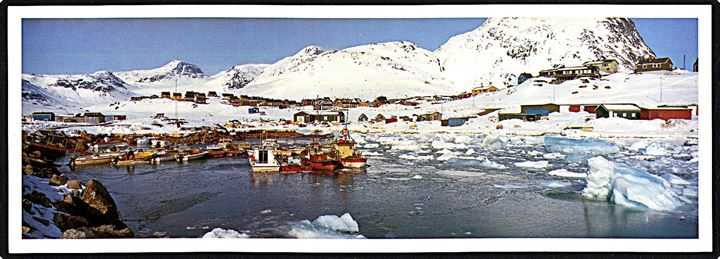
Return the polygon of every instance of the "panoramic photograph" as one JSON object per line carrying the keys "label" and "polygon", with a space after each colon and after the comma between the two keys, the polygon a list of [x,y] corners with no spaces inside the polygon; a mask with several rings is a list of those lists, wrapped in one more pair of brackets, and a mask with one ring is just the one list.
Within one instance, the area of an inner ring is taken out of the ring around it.
{"label": "panoramic photograph", "polygon": [[480,17],[476,18],[325,18],[146,18],[22,19],[22,122],[22,239],[144,238],[418,239],[433,238],[626,238],[698,239],[699,124],[698,61],[698,18],[656,18]]}

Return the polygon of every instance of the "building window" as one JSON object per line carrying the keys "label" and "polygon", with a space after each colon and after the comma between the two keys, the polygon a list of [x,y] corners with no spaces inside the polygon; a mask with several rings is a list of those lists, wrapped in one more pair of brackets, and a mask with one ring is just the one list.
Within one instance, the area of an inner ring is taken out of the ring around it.
{"label": "building window", "polygon": [[621,117],[626,117],[626,113],[622,112],[624,113],[621,113]]}
{"label": "building window", "polygon": [[631,117],[634,118],[636,117],[636,114],[635,113],[631,113]]}

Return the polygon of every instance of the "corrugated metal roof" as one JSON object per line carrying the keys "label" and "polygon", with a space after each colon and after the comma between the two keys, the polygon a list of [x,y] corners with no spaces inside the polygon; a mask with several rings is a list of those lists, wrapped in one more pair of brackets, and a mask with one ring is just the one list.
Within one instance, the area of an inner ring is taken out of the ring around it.
{"label": "corrugated metal roof", "polygon": [[604,107],[608,110],[611,111],[639,111],[641,110],[638,106],[630,104],[610,104],[608,105],[601,105]]}

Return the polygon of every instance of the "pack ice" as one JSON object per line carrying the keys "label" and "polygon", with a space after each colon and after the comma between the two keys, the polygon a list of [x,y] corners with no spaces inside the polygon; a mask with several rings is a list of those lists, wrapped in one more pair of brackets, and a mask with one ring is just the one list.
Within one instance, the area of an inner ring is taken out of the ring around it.
{"label": "pack ice", "polygon": [[351,239],[366,238],[359,234],[359,227],[357,223],[348,212],[339,217],[335,215],[324,215],[319,217],[311,223],[309,220],[303,220],[293,226],[288,235],[298,238],[313,238],[336,239]]}
{"label": "pack ice", "polygon": [[608,142],[596,139],[577,139],[557,137],[545,137],[545,141],[546,151],[561,153],[566,155],[566,160],[573,162],[579,162],[593,156],[604,155],[619,152],[619,148],[616,146]]}
{"label": "pack ice", "polygon": [[588,163],[590,170],[586,179],[587,183],[586,187],[582,192],[584,197],[598,199],[606,199],[618,204],[631,208],[656,210],[665,211],[672,211],[684,204],[683,199],[674,192],[670,183],[666,180],[642,170],[621,165],[617,165],[600,156],[588,159]]}

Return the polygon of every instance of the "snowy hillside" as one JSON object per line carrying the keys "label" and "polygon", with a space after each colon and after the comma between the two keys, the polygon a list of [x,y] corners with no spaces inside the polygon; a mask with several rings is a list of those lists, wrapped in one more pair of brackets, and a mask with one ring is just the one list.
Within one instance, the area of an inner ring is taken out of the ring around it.
{"label": "snowy hillside", "polygon": [[499,18],[490,18],[480,27],[470,32],[453,37],[434,52],[441,60],[446,78],[455,81],[457,90],[468,90],[478,86],[491,84],[499,86],[516,84],[518,75],[523,72],[529,72],[536,75],[539,70],[551,68],[555,65],[579,65],[586,61],[608,58],[616,59],[624,70],[629,70],[641,58],[647,56],[655,56],[653,52],[644,42],[631,20],[626,18],[568,18],[503,17]]}
{"label": "snowy hillside", "polygon": [[129,85],[109,71],[99,71],[94,73],[85,75],[38,75],[24,74],[22,87],[23,95],[23,109],[26,113],[31,110],[50,108],[54,107],[66,110],[79,109],[102,103],[110,103],[125,100],[136,94],[128,91]]}
{"label": "snowy hillside", "polygon": [[340,97],[357,97],[365,99],[373,99],[378,96],[383,95],[389,98],[422,95],[447,94],[447,89],[452,84],[443,78],[440,60],[431,52],[421,48],[410,42],[403,41],[366,45],[339,50],[323,50],[316,46],[310,46],[293,55],[265,68],[264,72],[242,90],[244,93],[269,97],[299,99],[319,96]]}

